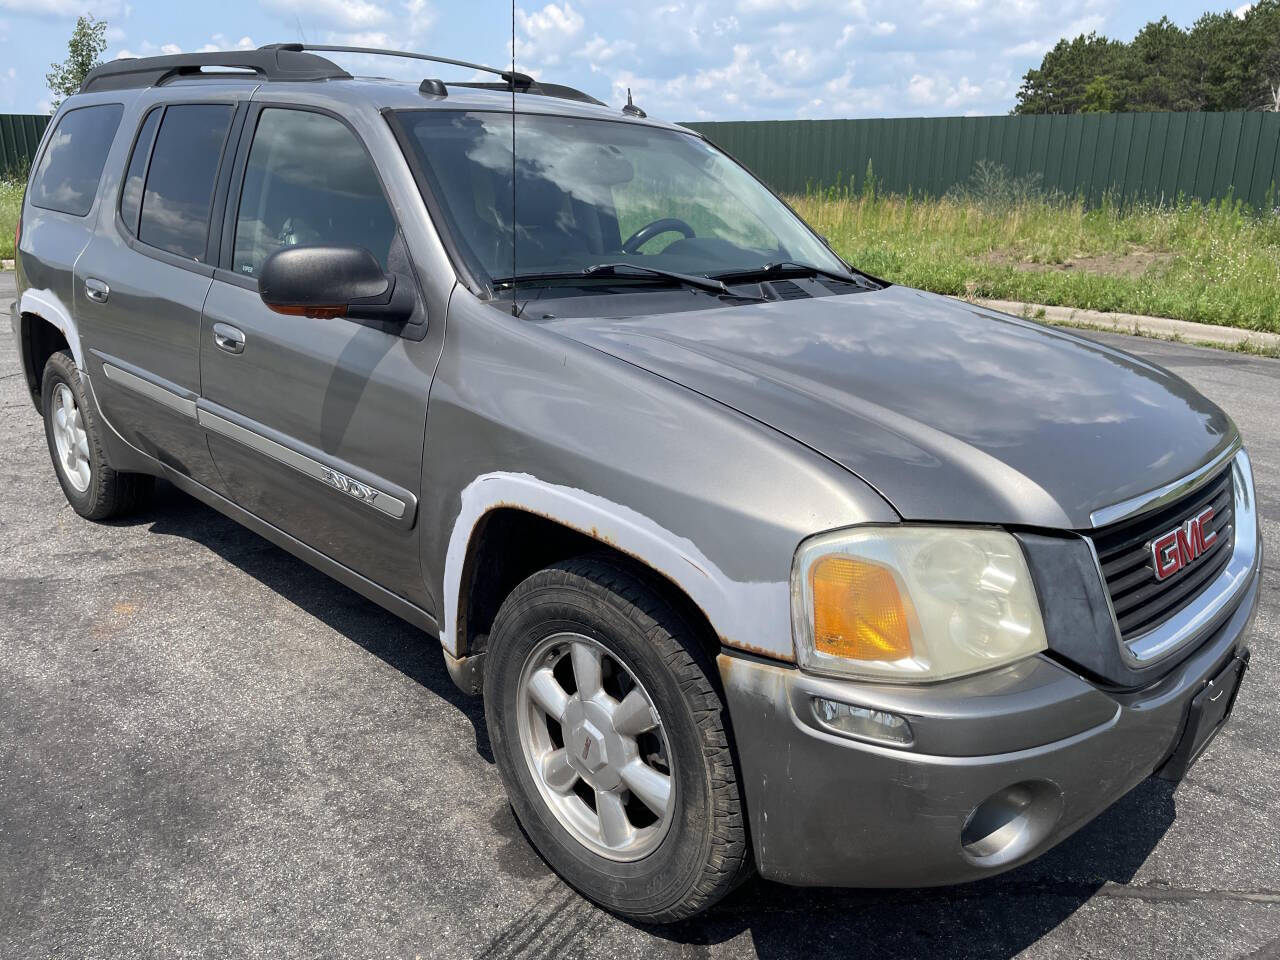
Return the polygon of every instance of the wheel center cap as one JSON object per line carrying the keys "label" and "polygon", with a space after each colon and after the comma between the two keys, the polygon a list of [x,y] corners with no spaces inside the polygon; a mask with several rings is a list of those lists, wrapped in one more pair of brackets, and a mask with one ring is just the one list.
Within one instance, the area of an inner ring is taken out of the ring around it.
{"label": "wheel center cap", "polygon": [[574,751],[584,768],[592,772],[600,770],[606,763],[604,736],[588,719],[575,732],[574,741]]}
{"label": "wheel center cap", "polygon": [[620,783],[620,776],[616,768],[623,758],[623,748],[606,711],[596,703],[574,698],[567,707],[562,728],[566,750],[570,764],[589,785],[601,789],[612,789]]}

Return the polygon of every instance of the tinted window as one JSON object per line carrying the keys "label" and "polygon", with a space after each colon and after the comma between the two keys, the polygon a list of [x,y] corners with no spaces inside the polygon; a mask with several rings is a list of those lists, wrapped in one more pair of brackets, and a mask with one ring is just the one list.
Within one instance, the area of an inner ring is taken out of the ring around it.
{"label": "tinted window", "polygon": [[200,104],[168,105],[160,124],[144,188],[138,236],[144,242],[187,258],[199,259],[204,256],[215,180],[223,146],[233,111],[230,105]]}
{"label": "tinted window", "polygon": [[147,116],[138,135],[127,170],[121,198],[121,215],[129,229],[136,233],[146,167],[162,110],[158,108],[152,110]]}
{"label": "tinted window", "polygon": [[396,224],[369,157],[354,134],[340,121],[320,114],[296,110],[272,109],[262,111],[249,155],[238,212],[232,269],[245,275],[256,276],[268,255],[283,246],[298,244],[333,244],[362,246],[371,252],[386,269],[391,246],[396,234]]}
{"label": "tinted window", "polygon": [[74,109],[64,114],[52,134],[30,188],[30,200],[35,206],[81,216],[86,215],[92,206],[102,172],[123,111],[121,104],[106,104]]}

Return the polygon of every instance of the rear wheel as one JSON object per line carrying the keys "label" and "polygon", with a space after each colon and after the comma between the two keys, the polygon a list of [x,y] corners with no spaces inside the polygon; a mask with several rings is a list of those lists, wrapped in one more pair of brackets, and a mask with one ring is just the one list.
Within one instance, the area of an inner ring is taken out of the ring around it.
{"label": "rear wheel", "polygon": [[701,911],[728,893],[749,872],[749,858],[736,772],[729,745],[726,713],[712,678],[713,667],[690,626],[643,576],[607,558],[587,557],[544,569],[519,585],[502,605],[490,635],[485,677],[486,716],[495,755],[516,815],[540,853],[559,874],[587,897],[616,912],[647,922],[671,922]]}
{"label": "rear wheel", "polygon": [[78,514],[88,519],[102,520],[132,512],[148,499],[154,484],[152,476],[114,471],[108,464],[102,447],[101,426],[88,407],[80,374],[69,351],[58,351],[51,356],[44,368],[41,393],[48,446],[59,482],[69,503]]}

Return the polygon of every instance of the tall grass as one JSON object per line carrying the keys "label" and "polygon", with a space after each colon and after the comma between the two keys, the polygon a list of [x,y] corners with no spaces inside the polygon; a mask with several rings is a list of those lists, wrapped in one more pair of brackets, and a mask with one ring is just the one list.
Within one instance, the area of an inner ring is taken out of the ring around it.
{"label": "tall grass", "polygon": [[21,179],[0,179],[0,259],[12,259],[14,255],[14,234],[21,206],[22,197],[25,184]]}
{"label": "tall grass", "polygon": [[1238,201],[1192,202],[1166,206],[1118,204],[1110,198],[1091,208],[1078,198],[1047,195],[1025,182],[981,184],[978,172],[969,186],[938,199],[882,195],[871,180],[869,188],[813,191],[789,201],[846,259],[865,271],[892,281],[943,293],[1141,314],[1280,332],[1280,213],[1257,214]]}
{"label": "tall grass", "polygon": [[[859,187],[814,191],[788,200],[845,258],[863,270],[892,281],[941,293],[1140,314],[1280,332],[1280,213],[1271,202],[1261,215],[1234,199],[1166,205],[1118,204],[1108,197],[1092,208],[1080,199],[1044,193],[1033,180],[1009,180],[999,168],[979,167],[970,183],[940,199],[882,194],[870,169]],[[13,258],[13,237],[24,187],[20,179],[0,179],[0,259]]]}

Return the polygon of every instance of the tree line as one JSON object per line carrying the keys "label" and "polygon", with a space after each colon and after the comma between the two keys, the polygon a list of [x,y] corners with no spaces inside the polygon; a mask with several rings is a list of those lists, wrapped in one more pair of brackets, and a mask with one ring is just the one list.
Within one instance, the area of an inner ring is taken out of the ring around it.
{"label": "tree line", "polygon": [[1013,114],[1061,114],[1093,112],[1280,110],[1280,0],[1260,0],[1245,10],[1204,14],[1187,30],[1165,17],[1149,23],[1128,43],[1091,33],[1060,41],[1045,56],[1040,66],[1025,73]]}

